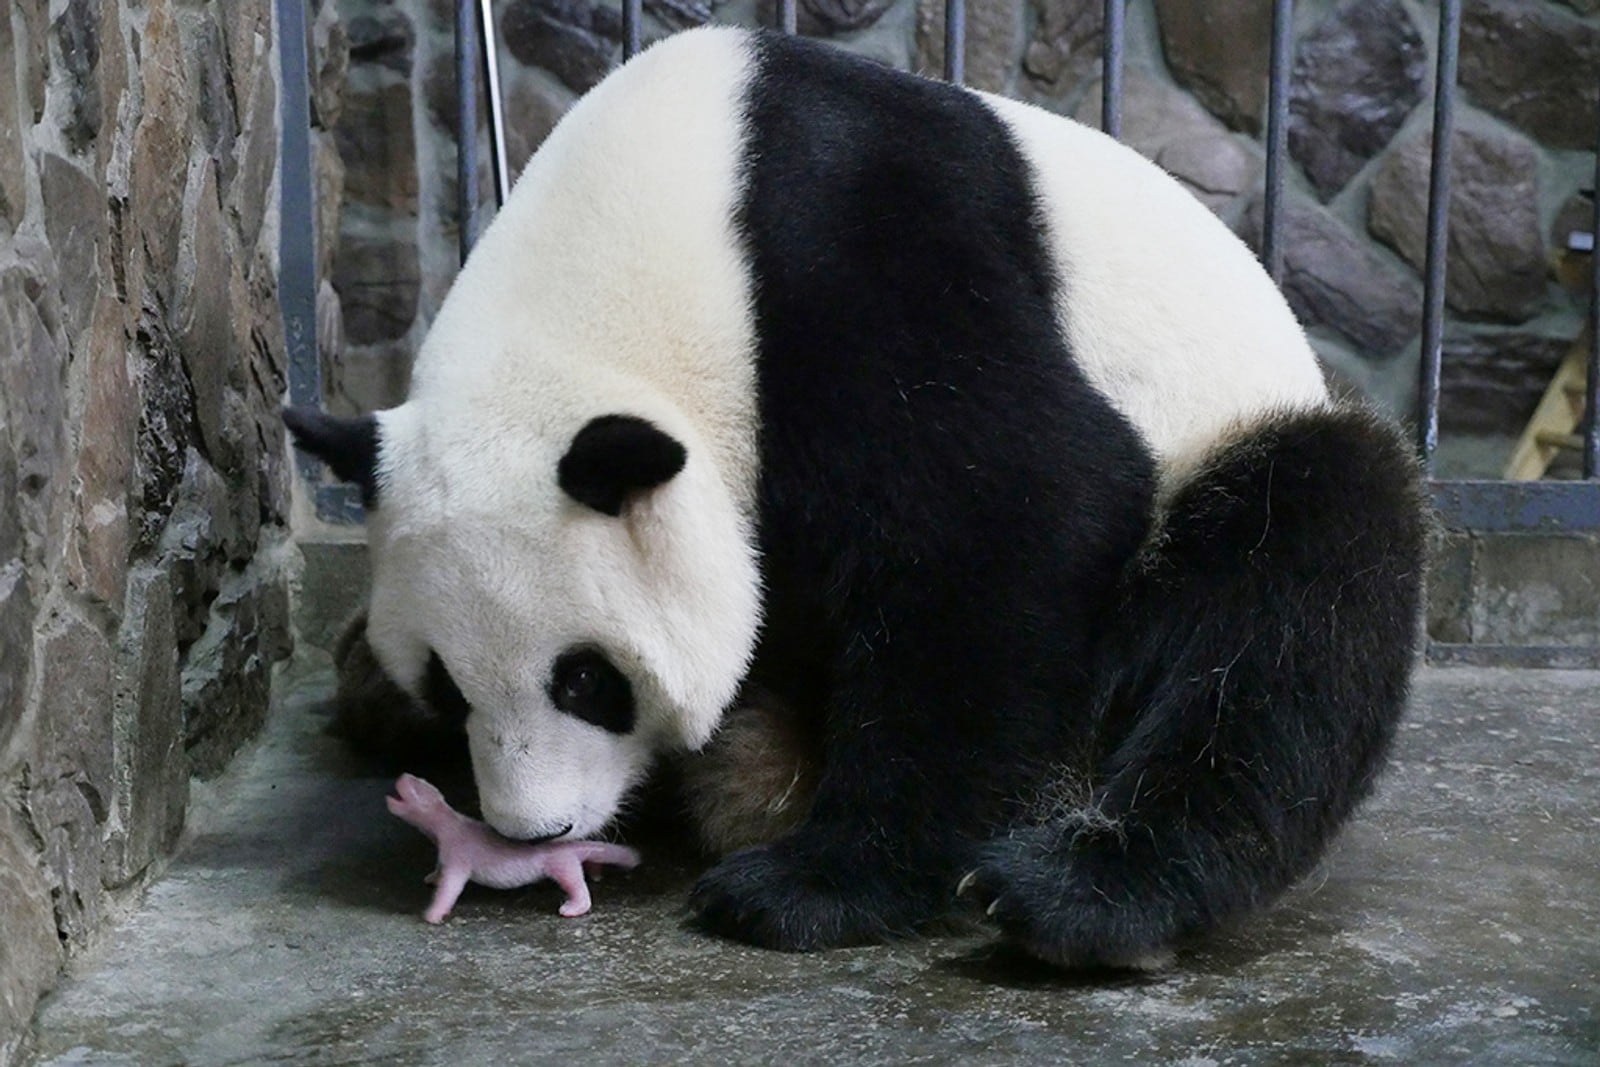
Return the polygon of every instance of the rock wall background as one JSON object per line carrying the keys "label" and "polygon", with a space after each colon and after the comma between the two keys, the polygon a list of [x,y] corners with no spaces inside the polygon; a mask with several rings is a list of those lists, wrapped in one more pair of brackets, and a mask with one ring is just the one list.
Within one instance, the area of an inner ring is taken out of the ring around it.
{"label": "rock wall background", "polygon": [[284,391],[284,344],[278,306],[278,68],[271,0],[11,0],[0,14],[0,1063],[9,1061],[41,990],[160,865],[184,826],[192,776],[213,777],[265,715],[271,667],[289,652],[286,570],[289,475],[277,410]]}
{"label": "rock wall background", "polygon": [[[1517,433],[1578,329],[1586,291],[1561,285],[1552,266],[1569,230],[1588,226],[1593,205],[1578,192],[1592,182],[1600,44],[1600,5],[1591,0],[1466,0],[1463,30],[1442,414],[1446,438]],[[1296,6],[1286,287],[1334,378],[1403,414],[1414,405],[1437,4],[1400,0],[1304,0]],[[324,317],[328,399],[346,411],[388,406],[404,396],[410,358],[455,270],[452,13],[450,0],[337,0],[349,42],[348,88],[332,132],[344,158],[345,198]],[[1123,135],[1251,240],[1259,233],[1271,0],[1131,0]],[[1098,123],[1102,0],[968,0],[968,81]],[[497,0],[511,163],[514,173],[569,104],[620,60],[621,19],[614,5],[593,0]],[[902,68],[937,74],[942,68],[942,0],[800,0],[801,29]],[[704,21],[771,24],[769,0],[650,0],[646,40]]]}

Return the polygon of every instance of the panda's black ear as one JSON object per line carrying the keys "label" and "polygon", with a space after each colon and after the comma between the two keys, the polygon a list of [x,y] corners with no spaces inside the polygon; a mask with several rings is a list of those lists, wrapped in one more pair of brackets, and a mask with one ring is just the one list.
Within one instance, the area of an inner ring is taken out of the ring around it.
{"label": "panda's black ear", "polygon": [[593,418],[578,433],[557,467],[560,488],[575,500],[612,517],[620,515],[630,494],[655,488],[673,478],[685,465],[687,454],[683,445],[648,421],[632,415],[612,414]]}
{"label": "panda's black ear", "polygon": [[376,418],[370,414],[349,418],[330,415],[314,409],[288,408],[281,413],[299,448],[325,463],[339,480],[359,486],[365,505],[370,507],[377,501],[377,461],[379,445],[379,428]]}

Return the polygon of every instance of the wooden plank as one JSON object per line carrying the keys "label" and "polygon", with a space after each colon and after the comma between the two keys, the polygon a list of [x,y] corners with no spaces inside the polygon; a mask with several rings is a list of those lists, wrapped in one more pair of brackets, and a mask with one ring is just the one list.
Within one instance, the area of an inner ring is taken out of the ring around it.
{"label": "wooden plank", "polygon": [[1505,470],[1507,480],[1536,480],[1542,478],[1562,447],[1567,447],[1578,430],[1584,414],[1584,391],[1590,334],[1587,326],[1564,358],[1519,439]]}

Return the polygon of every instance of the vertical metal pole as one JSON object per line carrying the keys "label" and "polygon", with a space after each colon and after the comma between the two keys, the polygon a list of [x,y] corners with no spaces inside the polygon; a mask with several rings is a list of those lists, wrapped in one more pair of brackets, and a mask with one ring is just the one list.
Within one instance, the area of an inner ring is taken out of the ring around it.
{"label": "vertical metal pole", "polygon": [[459,229],[458,240],[460,261],[465,262],[475,241],[475,216],[477,185],[477,79],[478,60],[477,23],[473,0],[457,0],[456,16],[455,56],[458,102],[456,127],[457,145],[457,184]]}
{"label": "vertical metal pole", "polygon": [[[321,407],[321,371],[316,332],[316,239],[310,147],[309,71],[304,0],[278,0],[277,6],[281,81],[281,170],[279,300],[286,336],[291,404]],[[305,472],[311,457],[302,455],[300,469]]]}
{"label": "vertical metal pole", "polygon": [[1593,202],[1591,257],[1592,273],[1589,315],[1590,345],[1585,391],[1586,413],[1583,474],[1586,479],[1600,479],[1600,140],[1597,139]]}
{"label": "vertical metal pole", "polygon": [[797,15],[796,0],[777,0],[777,17],[778,27],[783,34],[792,35],[797,34]]}
{"label": "vertical metal pole", "polygon": [[1123,78],[1124,24],[1126,0],[1105,0],[1103,26],[1102,129],[1109,136],[1120,140],[1121,130],[1121,109]]}
{"label": "vertical metal pole", "polygon": [[641,50],[641,25],[642,17],[641,0],[622,0],[623,28],[623,58],[625,62]]}
{"label": "vertical metal pole", "polygon": [[1283,229],[1283,200],[1292,42],[1293,0],[1274,0],[1269,85],[1265,203],[1263,222],[1263,261],[1274,282],[1281,285],[1283,267],[1282,233]]}
{"label": "vertical metal pole", "polygon": [[965,59],[965,32],[966,28],[965,9],[965,0],[945,0],[945,28],[944,78],[952,83],[960,84],[964,83]]}
{"label": "vertical metal pole", "polygon": [[1439,403],[1442,357],[1442,337],[1447,255],[1451,157],[1461,8],[1460,0],[1441,0],[1427,227],[1423,332],[1419,378],[1418,443],[1425,472],[1431,478],[1438,441]]}
{"label": "vertical metal pole", "polygon": [[487,91],[488,127],[496,202],[497,207],[504,204],[510,185],[505,148],[505,138],[500,79],[498,69],[498,36],[492,8],[492,0],[479,0],[478,7],[480,36],[483,60],[483,75]]}

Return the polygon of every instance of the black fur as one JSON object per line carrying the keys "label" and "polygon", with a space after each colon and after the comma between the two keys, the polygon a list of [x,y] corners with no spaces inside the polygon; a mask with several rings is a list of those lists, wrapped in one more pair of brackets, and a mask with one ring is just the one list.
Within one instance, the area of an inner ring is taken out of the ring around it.
{"label": "black fur", "polygon": [[[1134,431],[1075,370],[1053,313],[1057,286],[1024,162],[999,121],[971,95],[806,42],[765,36],[748,105],[747,183],[739,219],[755,289],[761,440],[760,533],[768,617],[805,620],[812,648],[791,667],[786,701],[812,699],[822,720],[824,763],[808,820],[777,842],[735,853],[701,879],[692,897],[704,927],[760,944],[793,950],[870,941],[911,932],[948,909],[954,880],[976,857],[976,844],[1008,825],[1083,715],[1089,697],[1090,621],[1084,606],[1103,603],[1148,526],[1153,463]],[[757,664],[794,656],[765,635]]]}
{"label": "black fur", "polygon": [[616,734],[629,734],[635,726],[635,705],[631,685],[626,677],[595,647],[580,647],[564,652],[554,663],[548,689],[549,698],[557,709],[578,719]]}
{"label": "black fur", "polygon": [[361,491],[364,505],[371,508],[378,501],[377,461],[380,444],[378,421],[371,415],[344,418],[305,408],[285,408],[282,415],[299,448],[325,463],[339,480],[357,485]]}
{"label": "black fur", "polygon": [[573,499],[607,515],[619,516],[629,495],[664,484],[682,470],[688,456],[682,444],[647,421],[633,415],[613,414],[594,418],[579,431],[558,466],[559,486]]}
{"label": "black fur", "polygon": [[976,878],[977,892],[1005,933],[1041,958],[1064,965],[1128,964],[1273,898],[1309,869],[1369,787],[1381,765],[1405,701],[1415,642],[1426,538],[1419,480],[1408,446],[1394,429],[1363,413],[1348,410],[1278,418],[1228,447],[1177,492],[1165,513],[1160,533],[1130,566],[1096,653],[1095,744],[1089,759],[1067,778],[1039,824],[999,840],[986,850]]}

